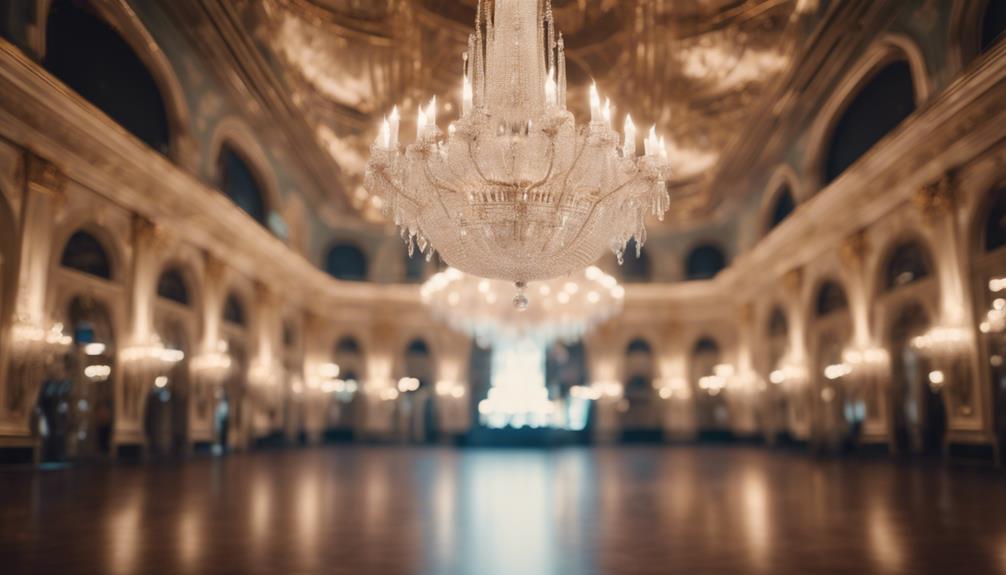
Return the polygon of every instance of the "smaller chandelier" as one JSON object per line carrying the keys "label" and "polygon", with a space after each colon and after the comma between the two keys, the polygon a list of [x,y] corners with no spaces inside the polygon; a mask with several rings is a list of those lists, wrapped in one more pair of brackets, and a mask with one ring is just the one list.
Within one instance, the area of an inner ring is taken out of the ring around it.
{"label": "smaller chandelier", "polygon": [[556,340],[573,341],[579,339],[595,326],[621,311],[626,290],[614,278],[593,266],[584,270],[566,277],[536,283],[528,288],[535,297],[532,305],[523,294],[516,295],[517,305],[513,306],[508,295],[512,288],[504,281],[478,278],[452,268],[435,275],[421,287],[422,299],[435,316],[457,330],[468,334],[485,343],[503,340],[534,339],[548,343]]}
{"label": "smaller chandelier", "polygon": [[436,98],[418,111],[416,141],[403,149],[399,144],[400,118],[396,108],[382,126],[366,169],[364,187],[378,198],[409,246],[410,256],[417,247],[429,260],[436,251],[448,265],[479,277],[509,281],[520,287],[528,282],[559,277],[592,265],[610,248],[621,262],[629,240],[635,240],[637,254],[646,240],[645,219],[648,214],[663,218],[670,201],[666,183],[671,174],[666,145],[653,128],[644,140],[644,155],[637,155],[637,129],[627,116],[621,135],[612,128],[612,104],[591,87],[591,121],[580,125],[566,107],[566,64],[563,37],[556,34],[551,0],[479,0],[475,33],[470,36],[464,62],[460,118],[442,132],[437,123]]}

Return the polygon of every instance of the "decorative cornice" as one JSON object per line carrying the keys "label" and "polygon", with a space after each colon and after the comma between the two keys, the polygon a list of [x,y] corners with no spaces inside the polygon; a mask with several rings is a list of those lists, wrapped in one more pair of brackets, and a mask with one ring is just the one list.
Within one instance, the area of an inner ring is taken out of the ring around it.
{"label": "decorative cornice", "polygon": [[842,243],[840,249],[840,256],[843,264],[850,270],[861,270],[871,250],[871,246],[868,238],[864,230],[858,230],[846,238]]}
{"label": "decorative cornice", "polygon": [[913,199],[916,208],[928,219],[932,220],[939,217],[951,214],[956,204],[956,180],[954,172],[947,172],[938,179],[925,185],[918,189]]}
{"label": "decorative cornice", "polygon": [[64,196],[67,180],[66,176],[51,162],[32,153],[26,153],[25,158],[26,176],[28,188],[32,191],[38,192],[60,198]]}

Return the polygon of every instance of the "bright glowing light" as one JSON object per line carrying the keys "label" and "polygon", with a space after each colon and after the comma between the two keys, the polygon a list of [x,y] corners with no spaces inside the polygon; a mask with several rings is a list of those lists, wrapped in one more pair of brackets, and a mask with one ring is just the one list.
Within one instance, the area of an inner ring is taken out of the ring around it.
{"label": "bright glowing light", "polygon": [[826,379],[831,380],[836,380],[849,375],[852,371],[851,365],[844,363],[840,364],[836,364],[830,365],[825,368],[823,373]]}
{"label": "bright glowing light", "polygon": [[105,344],[97,342],[93,342],[85,345],[83,350],[85,355],[92,356],[97,356],[101,355],[105,352],[106,348]]}
{"label": "bright glowing light", "polygon": [[320,377],[327,378],[337,378],[341,371],[340,366],[334,363],[323,363],[318,368],[318,373]]}
{"label": "bright glowing light", "polygon": [[159,388],[163,388],[167,386],[169,382],[169,378],[166,376],[159,376],[155,378],[154,383],[155,387]]}
{"label": "bright glowing light", "polygon": [[105,381],[111,376],[111,367],[107,365],[93,365],[85,367],[84,376],[93,381]]}
{"label": "bright glowing light", "polygon": [[945,376],[943,372],[938,370],[934,370],[929,373],[928,377],[930,384],[933,389],[938,389],[944,385],[945,381]]}
{"label": "bright glowing light", "polygon": [[526,339],[514,342],[501,342],[493,349],[492,362],[492,385],[486,398],[479,403],[479,410],[482,422],[488,427],[498,429],[509,427],[518,428],[527,427],[538,428],[551,426],[555,423],[556,405],[549,399],[545,381],[545,353],[542,344]]}
{"label": "bright glowing light", "polygon": [[402,393],[413,392],[418,390],[420,386],[420,382],[418,379],[409,377],[402,377],[398,382],[398,391]]}

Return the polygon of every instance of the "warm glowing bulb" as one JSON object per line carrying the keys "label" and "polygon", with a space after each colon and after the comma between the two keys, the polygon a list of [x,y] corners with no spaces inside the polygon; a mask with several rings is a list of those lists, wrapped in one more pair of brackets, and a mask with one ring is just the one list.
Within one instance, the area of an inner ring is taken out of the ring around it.
{"label": "warm glowing bulb", "polygon": [[601,104],[596,82],[591,84],[590,93],[591,119],[593,121],[600,121],[601,117]]}
{"label": "warm glowing bulb", "polygon": [[400,121],[400,115],[398,107],[395,105],[389,118],[389,148],[393,148],[397,147],[399,139]]}
{"label": "warm glowing bulb", "polygon": [[624,125],[623,157],[632,157],[635,155],[636,145],[636,128],[630,115],[627,115]]}

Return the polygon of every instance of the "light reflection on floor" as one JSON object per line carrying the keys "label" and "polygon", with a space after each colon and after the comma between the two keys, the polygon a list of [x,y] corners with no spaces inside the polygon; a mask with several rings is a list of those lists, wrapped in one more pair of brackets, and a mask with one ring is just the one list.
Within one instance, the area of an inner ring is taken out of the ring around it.
{"label": "light reflection on floor", "polygon": [[541,451],[380,448],[320,449],[197,460],[181,465],[0,472],[0,563],[3,573],[315,573],[340,574],[495,575],[878,573],[1006,573],[1006,490],[1002,471],[899,464],[886,461],[816,461],[805,456],[739,448],[621,448]]}

